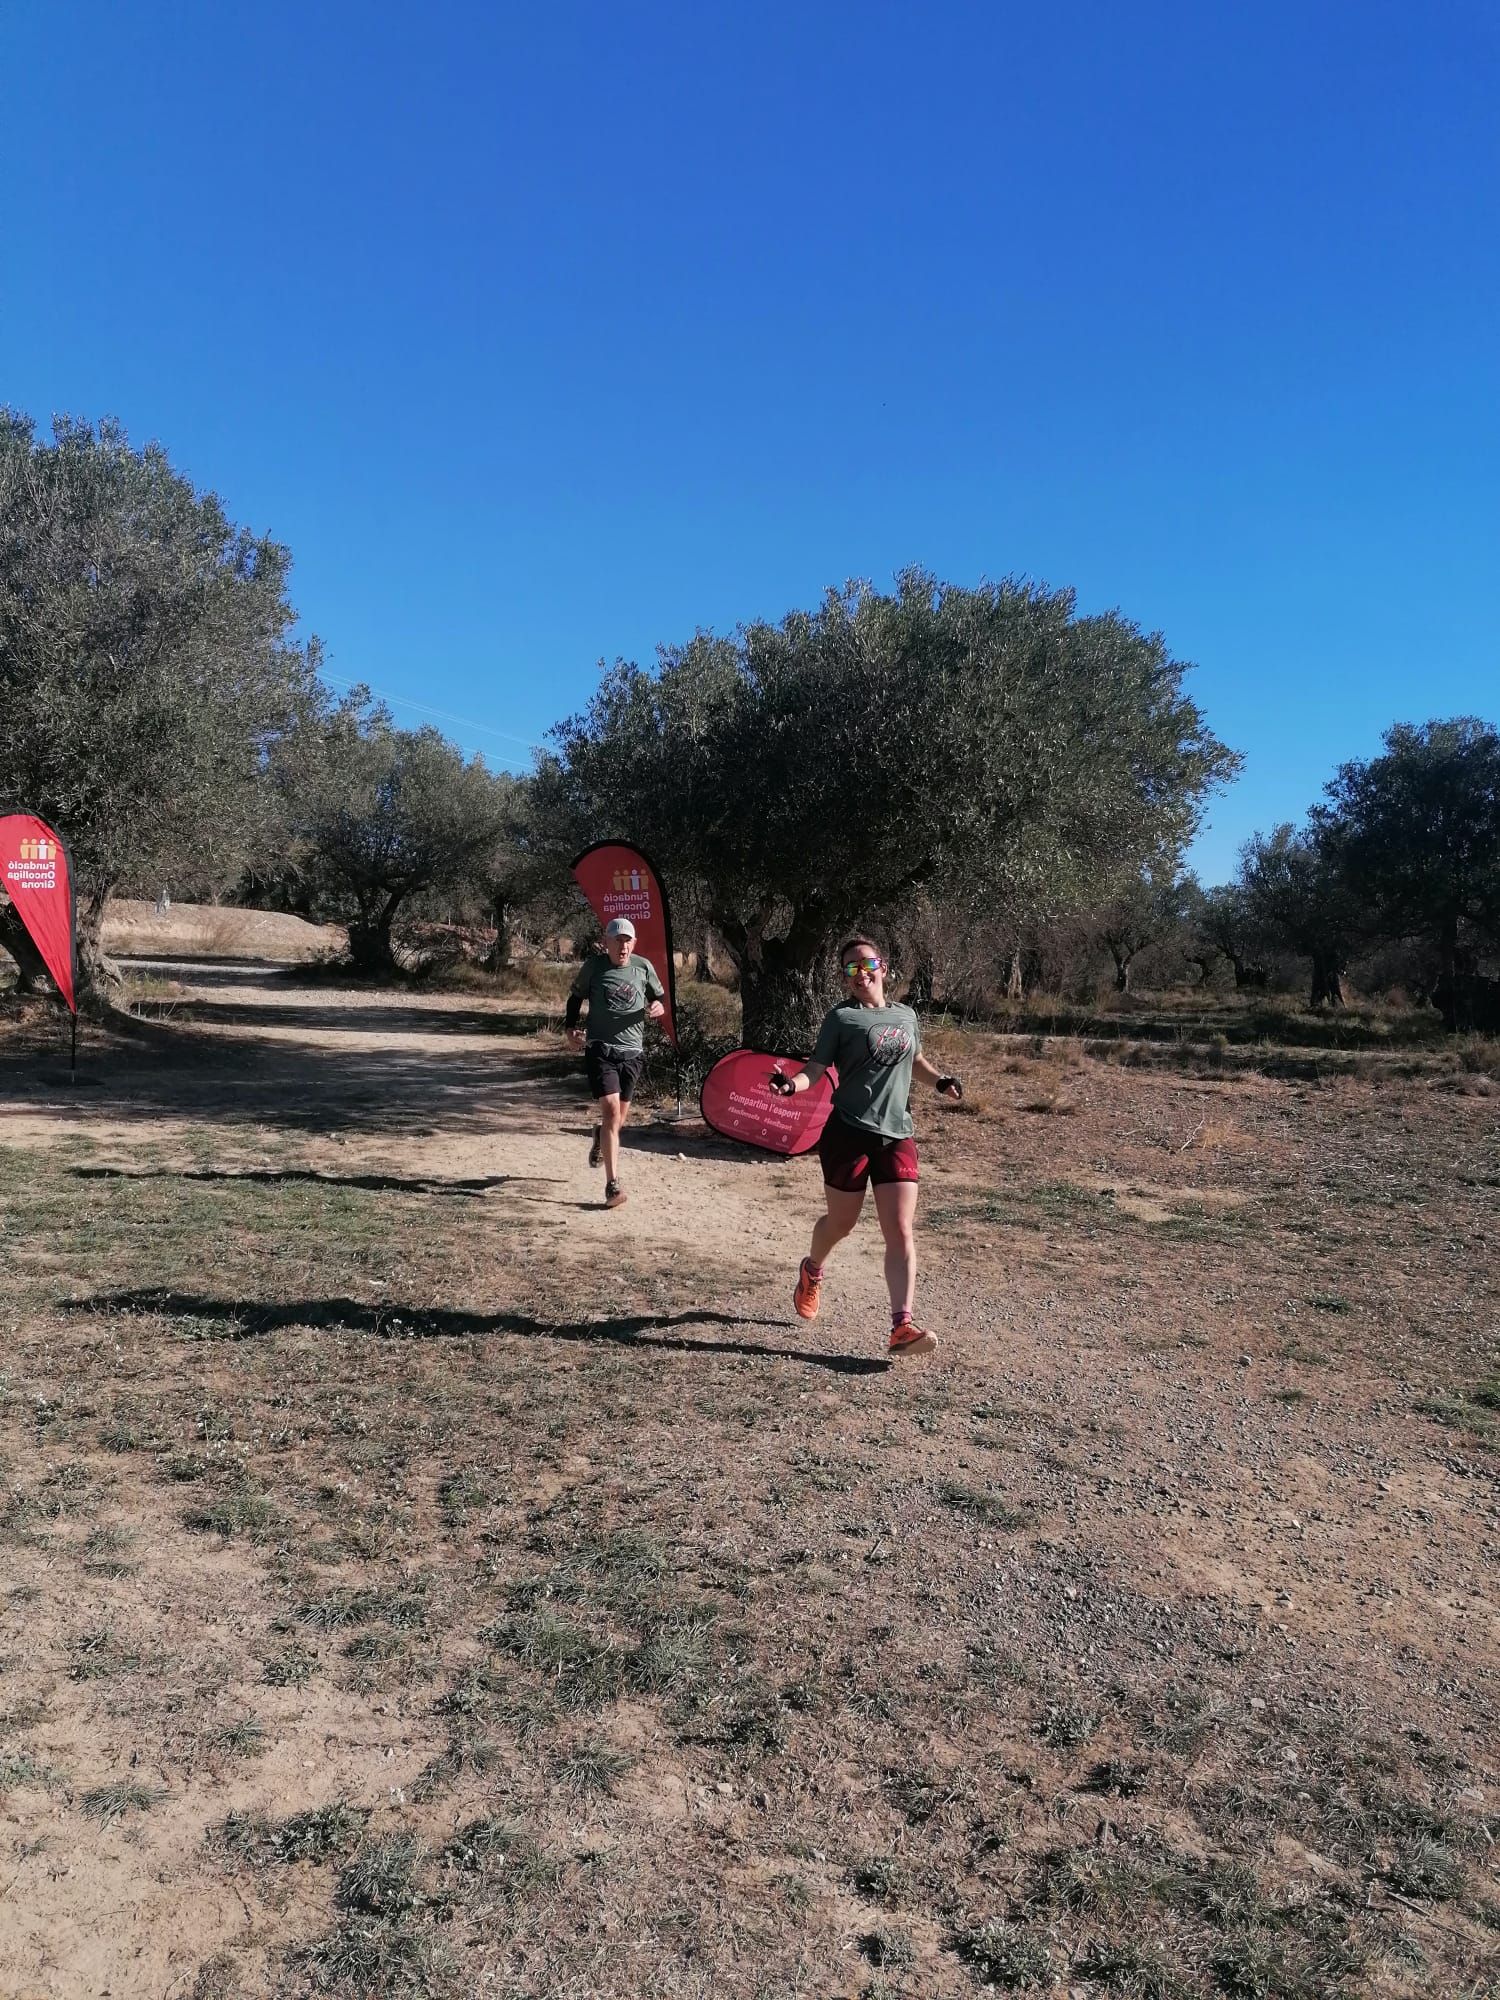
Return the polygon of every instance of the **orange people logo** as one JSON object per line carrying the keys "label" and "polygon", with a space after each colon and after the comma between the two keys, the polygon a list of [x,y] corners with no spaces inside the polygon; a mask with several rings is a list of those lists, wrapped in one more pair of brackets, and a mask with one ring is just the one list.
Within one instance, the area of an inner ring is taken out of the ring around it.
{"label": "orange people logo", "polygon": [[22,839],[19,848],[19,858],[24,861],[44,862],[57,860],[59,851],[57,843],[44,838],[31,837]]}
{"label": "orange people logo", "polygon": [[621,893],[639,893],[643,887],[643,881],[639,870],[634,868],[628,869],[621,868],[615,871],[612,878],[612,885],[615,891]]}

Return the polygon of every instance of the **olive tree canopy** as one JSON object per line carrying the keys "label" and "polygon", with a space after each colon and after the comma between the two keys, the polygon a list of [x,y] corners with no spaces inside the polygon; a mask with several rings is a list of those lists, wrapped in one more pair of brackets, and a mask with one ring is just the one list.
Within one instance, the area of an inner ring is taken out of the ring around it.
{"label": "olive tree canopy", "polygon": [[1082,881],[1102,882],[1189,838],[1206,795],[1238,766],[1182,690],[1185,671],[1161,639],[1115,613],[1078,617],[1073,594],[1019,581],[963,589],[912,569],[885,595],[862,583],[829,592],[818,609],[661,649],[654,671],[621,661],[607,671],[589,708],[556,728],[557,758],[538,772],[539,791],[570,840],[619,836],[642,844],[670,879],[693,884],[740,971],[747,1043],[791,1049],[808,1047],[825,1001],[826,956],[850,927],[956,868],[1046,901]]}
{"label": "olive tree canopy", "polygon": [[510,801],[510,782],[494,777],[478,757],[468,758],[431,725],[414,731],[396,727],[388,710],[359,689],[286,742],[276,760],[276,777],[289,837],[288,848],[309,910],[347,923],[351,958],[364,971],[394,968],[393,925],[407,899],[432,891],[457,888],[502,835]]}
{"label": "olive tree canopy", "polygon": [[24,415],[0,410],[0,782],[8,804],[26,805],[54,824],[71,845],[78,899],[81,990],[98,999],[105,974],[97,940],[105,899],[120,886],[170,881],[187,867],[196,880],[233,881],[267,805],[264,769],[268,749],[314,699],[315,650],[293,642],[286,549],[231,522],[217,497],[196,491],[156,444],[134,449],[118,425],[55,420],[50,443]]}
{"label": "olive tree canopy", "polygon": [[1345,763],[1325,789],[1328,803],[1313,810],[1314,823],[1336,835],[1350,891],[1368,912],[1370,927],[1381,935],[1416,940],[1431,949],[1440,979],[1450,990],[1455,977],[1471,972],[1480,952],[1500,945],[1500,731],[1476,717],[1394,725],[1385,735],[1383,756]]}

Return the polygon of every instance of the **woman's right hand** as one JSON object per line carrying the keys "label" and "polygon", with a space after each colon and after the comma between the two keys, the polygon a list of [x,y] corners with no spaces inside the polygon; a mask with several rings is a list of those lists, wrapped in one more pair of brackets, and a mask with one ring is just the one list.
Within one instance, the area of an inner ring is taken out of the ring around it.
{"label": "woman's right hand", "polygon": [[782,1097],[788,1097],[796,1094],[795,1081],[779,1070],[774,1070],[768,1080],[768,1088],[772,1093]]}

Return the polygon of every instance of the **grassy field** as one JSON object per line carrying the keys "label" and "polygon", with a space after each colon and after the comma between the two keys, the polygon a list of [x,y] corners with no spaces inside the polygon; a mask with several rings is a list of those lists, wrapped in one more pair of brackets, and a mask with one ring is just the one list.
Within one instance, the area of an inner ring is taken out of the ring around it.
{"label": "grassy field", "polygon": [[886,1368],[876,1238],[863,1226],[831,1269],[826,1317],[798,1324],[787,1293],[818,1197],[816,1167],[739,1156],[692,1123],[645,1125],[627,1138],[628,1208],[606,1217],[586,1165],[586,1099],[550,1024],[556,996],[344,992],[269,975],[151,974],[138,1036],[84,1043],[84,1081],[70,1094],[25,1022],[0,1043],[0,1207],[8,1270],[0,1321],[0,1996],[718,1996],[741,2000],[1050,1991],[1160,1999],[1493,1994],[1499,1965],[1496,1548],[1500,1399],[1500,1053],[1492,1046],[1319,1049],[1222,1023],[1205,1036],[934,1030],[970,1087],[962,1109],[923,1102],[922,1307],[944,1339],[932,1364]]}

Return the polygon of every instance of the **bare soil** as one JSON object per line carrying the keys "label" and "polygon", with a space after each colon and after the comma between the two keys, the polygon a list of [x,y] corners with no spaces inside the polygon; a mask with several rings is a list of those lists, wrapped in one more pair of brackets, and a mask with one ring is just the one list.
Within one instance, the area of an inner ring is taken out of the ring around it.
{"label": "bare soil", "polygon": [[101,939],[106,952],[139,959],[171,958],[246,959],[293,962],[338,952],[346,945],[346,934],[340,926],[313,924],[291,914],[176,903],[160,914],[152,902],[115,899],[107,905]]}
{"label": "bare soil", "polygon": [[820,1197],[816,1164],[763,1159],[643,1110],[626,1135],[626,1208],[602,1210],[580,1069],[536,1002],[303,983],[275,966],[159,955],[159,1018],[121,1035],[86,1026],[73,1087],[52,1025],[32,1011],[0,1041],[0,1938],[0,2000],[92,1995],[920,1996],[1035,1989],[1086,1995],[1458,1995],[1497,1991],[1497,1424],[1500,1420],[1500,1104],[1481,1069],[1290,1078],[1028,1037],[935,1030],[968,1103],[922,1102],[921,1315],[942,1337],[934,1359],[889,1369],[878,1235],[870,1218],[831,1264],[822,1318],[797,1322],[788,1294]]}

